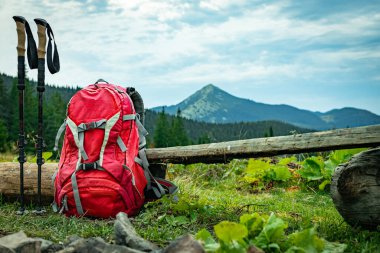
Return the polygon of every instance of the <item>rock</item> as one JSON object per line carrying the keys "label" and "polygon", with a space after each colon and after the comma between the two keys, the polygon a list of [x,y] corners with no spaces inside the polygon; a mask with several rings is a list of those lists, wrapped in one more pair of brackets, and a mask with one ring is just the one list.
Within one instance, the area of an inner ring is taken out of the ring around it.
{"label": "rock", "polygon": [[116,220],[114,225],[115,237],[116,244],[130,247],[130,248],[145,252],[150,252],[158,249],[158,247],[152,243],[144,239],[138,235],[130,221],[127,214],[121,212],[116,216]]}
{"label": "rock", "polygon": [[14,250],[8,248],[8,247],[0,245],[0,253],[15,253],[15,251],[12,251]]}
{"label": "rock", "polygon": [[77,235],[72,235],[67,238],[65,244],[64,242],[65,247],[69,245],[78,240],[84,239],[82,238]]}
{"label": "rock", "polygon": [[34,238],[41,241],[41,253],[54,253],[58,251],[63,249],[64,248],[63,245],[59,244],[56,244],[50,241],[40,238]]}
{"label": "rock", "polygon": [[108,244],[101,238],[100,237],[90,238],[87,239],[75,237],[75,239],[62,250],[61,250],[56,253],[141,253],[143,252],[137,250],[131,249],[125,246]]}
{"label": "rock", "polygon": [[20,232],[2,237],[1,239],[0,237],[0,246],[1,251],[0,252],[8,252],[27,253],[40,253],[41,251],[41,241],[37,239],[29,238],[26,235],[23,231],[20,231]]}
{"label": "rock", "polygon": [[205,252],[201,244],[190,235],[188,234],[177,239],[164,249],[163,253],[203,253]]}

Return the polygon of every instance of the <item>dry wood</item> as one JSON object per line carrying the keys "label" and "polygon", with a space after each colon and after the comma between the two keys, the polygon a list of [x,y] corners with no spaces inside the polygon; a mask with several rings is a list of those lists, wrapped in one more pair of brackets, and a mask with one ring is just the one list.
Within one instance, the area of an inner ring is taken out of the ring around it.
{"label": "dry wood", "polygon": [[380,225],[380,148],[377,148],[360,153],[352,158],[349,162],[338,166],[332,179],[331,188],[331,192],[332,198],[337,209],[346,221],[353,226],[361,226],[370,229],[376,229],[376,227]]}
{"label": "dry wood", "polygon": [[369,126],[310,133],[276,137],[260,138],[244,140],[178,147],[148,149],[147,154],[149,161],[153,163],[175,163],[186,164],[202,162],[203,163],[228,162],[232,159],[239,158],[262,157],[289,154],[352,148],[361,147],[374,147],[380,145],[380,125]]}
{"label": "dry wood", "polygon": [[[20,188],[19,169],[19,163],[11,162],[7,162],[3,163],[0,163],[0,192],[6,200],[15,199],[19,197]],[[35,202],[37,193],[37,163],[24,163],[24,181],[25,197],[26,201],[30,202],[31,201]],[[52,177],[57,167],[57,163],[47,163],[42,166],[42,183],[41,187],[42,199],[45,204],[53,202],[53,189],[51,177]]]}

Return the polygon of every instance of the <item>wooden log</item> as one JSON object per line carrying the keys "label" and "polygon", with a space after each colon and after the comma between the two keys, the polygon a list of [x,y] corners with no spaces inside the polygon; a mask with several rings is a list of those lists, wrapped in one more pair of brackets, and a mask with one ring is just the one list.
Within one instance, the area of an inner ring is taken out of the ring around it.
{"label": "wooden log", "polygon": [[335,130],[302,134],[296,134],[288,136],[284,136],[252,139],[206,144],[177,147],[148,149],[147,154],[149,161],[153,163],[177,163],[182,164],[201,163],[224,163],[236,158],[264,157],[279,155],[333,150],[350,148],[365,147],[374,147],[380,145],[380,125]]}
{"label": "wooden log", "polygon": [[380,147],[362,152],[356,155],[348,162],[339,166],[336,170],[333,176],[331,186],[331,195],[335,206],[346,222],[353,226],[360,226],[369,229],[376,230],[376,227],[380,225]]}
{"label": "wooden log", "polygon": [[[4,199],[8,201],[12,200],[16,200],[19,196],[20,189],[19,168],[19,163],[11,162],[0,163],[0,193]],[[36,202],[37,198],[37,163],[24,163],[24,178],[25,200],[28,204],[28,202]],[[51,179],[57,167],[57,163],[47,163],[42,166],[42,182],[41,186],[42,200],[44,204],[48,204],[53,202],[53,196],[54,192],[52,183]]]}

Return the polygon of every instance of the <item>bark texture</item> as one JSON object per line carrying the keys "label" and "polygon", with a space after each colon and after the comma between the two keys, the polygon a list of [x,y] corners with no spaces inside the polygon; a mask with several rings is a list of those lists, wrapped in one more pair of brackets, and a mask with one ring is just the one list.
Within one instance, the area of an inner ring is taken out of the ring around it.
{"label": "bark texture", "polygon": [[380,147],[362,152],[356,155],[348,162],[339,166],[333,176],[331,186],[331,192],[332,198],[336,207],[339,212],[348,223],[353,226],[360,226],[369,229],[376,229],[376,227],[380,225]]}

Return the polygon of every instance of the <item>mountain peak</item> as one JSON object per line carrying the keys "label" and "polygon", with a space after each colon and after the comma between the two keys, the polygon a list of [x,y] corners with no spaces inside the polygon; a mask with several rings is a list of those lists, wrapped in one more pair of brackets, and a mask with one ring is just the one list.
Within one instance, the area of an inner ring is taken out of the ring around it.
{"label": "mountain peak", "polygon": [[223,90],[216,86],[212,84],[209,84],[205,86],[198,91],[198,92],[202,93],[207,94],[215,92],[224,92]]}
{"label": "mountain peak", "polygon": [[[234,97],[234,96],[225,91],[217,86],[216,86],[213,84],[208,84],[193,94],[193,96],[200,98],[201,97],[210,99],[214,100],[216,98],[220,100],[224,100],[227,99]],[[190,95],[189,99],[191,97]]]}
{"label": "mountain peak", "polygon": [[210,102],[215,100],[215,98],[220,97],[225,95],[223,94],[229,94],[227,93],[218,87],[212,84],[208,84],[183,101],[185,104],[194,103],[195,103],[202,100],[206,102]]}
{"label": "mountain peak", "polygon": [[[333,110],[326,113],[316,113],[287,105],[272,105],[261,103],[257,103],[251,100],[239,98],[232,95],[212,84],[208,84],[197,91],[189,97],[178,104],[166,107],[166,112],[175,115],[178,109],[181,109],[182,116],[188,118],[195,120],[217,123],[243,122],[270,120],[276,120],[286,122],[298,126],[311,129],[320,129],[318,130],[333,128],[351,127],[376,124],[380,124],[380,116],[371,113],[367,111],[354,108],[346,108]],[[162,110],[162,107],[153,108],[158,111]]]}
{"label": "mountain peak", "polygon": [[201,89],[201,90],[206,89],[204,90],[215,89],[220,89],[218,87],[213,84],[209,83],[211,84],[208,84]]}

